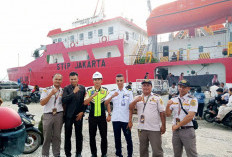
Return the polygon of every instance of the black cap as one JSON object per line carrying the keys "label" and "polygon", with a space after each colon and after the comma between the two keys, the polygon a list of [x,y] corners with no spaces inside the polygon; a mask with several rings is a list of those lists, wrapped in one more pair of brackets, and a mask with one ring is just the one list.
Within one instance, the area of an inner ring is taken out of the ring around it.
{"label": "black cap", "polygon": [[215,91],[219,92],[223,92],[223,89],[221,88],[219,88]]}
{"label": "black cap", "polygon": [[147,71],[146,74],[149,74]]}
{"label": "black cap", "polygon": [[141,84],[147,83],[152,85],[152,82],[148,79],[144,79],[146,80],[143,80]]}
{"label": "black cap", "polygon": [[129,84],[132,84],[132,82],[129,82]]}
{"label": "black cap", "polygon": [[182,79],[184,80],[179,81],[178,85],[181,85],[186,87],[190,87],[190,82],[188,80]]}

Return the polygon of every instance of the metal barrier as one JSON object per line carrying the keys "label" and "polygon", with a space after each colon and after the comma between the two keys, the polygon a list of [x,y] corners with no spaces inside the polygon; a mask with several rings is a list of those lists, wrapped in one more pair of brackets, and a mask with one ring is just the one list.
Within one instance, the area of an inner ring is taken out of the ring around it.
{"label": "metal barrier", "polygon": [[[150,80],[152,83],[152,92],[156,94],[161,94],[159,95],[167,94],[169,89],[169,85],[168,80],[167,80],[151,79]],[[144,79],[136,79],[136,88],[137,94],[141,94],[142,92],[142,84],[141,84]]]}

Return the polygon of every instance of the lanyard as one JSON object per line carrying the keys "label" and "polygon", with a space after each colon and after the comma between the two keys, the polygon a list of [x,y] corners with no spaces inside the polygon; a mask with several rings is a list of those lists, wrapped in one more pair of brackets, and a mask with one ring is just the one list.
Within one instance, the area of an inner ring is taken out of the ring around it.
{"label": "lanyard", "polygon": [[56,106],[56,102],[59,96],[60,90],[59,91],[57,95],[55,94],[54,107]]}
{"label": "lanyard", "polygon": [[[181,107],[180,108],[181,104],[179,104],[178,107],[178,117],[180,115]],[[180,103],[182,103],[180,98],[178,98]]]}
{"label": "lanyard", "polygon": [[143,114],[148,100],[150,96],[151,95],[149,95],[145,103],[144,102],[143,112]]}

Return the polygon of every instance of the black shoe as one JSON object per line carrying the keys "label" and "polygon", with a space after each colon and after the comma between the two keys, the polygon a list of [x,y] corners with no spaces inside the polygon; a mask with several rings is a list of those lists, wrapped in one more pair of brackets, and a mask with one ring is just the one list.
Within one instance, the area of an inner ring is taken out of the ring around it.
{"label": "black shoe", "polygon": [[97,155],[92,154],[91,157],[97,157]]}
{"label": "black shoe", "polygon": [[76,157],[82,157],[82,155],[80,154],[76,154]]}
{"label": "black shoe", "polygon": [[106,153],[105,155],[100,156],[102,157],[107,157]]}

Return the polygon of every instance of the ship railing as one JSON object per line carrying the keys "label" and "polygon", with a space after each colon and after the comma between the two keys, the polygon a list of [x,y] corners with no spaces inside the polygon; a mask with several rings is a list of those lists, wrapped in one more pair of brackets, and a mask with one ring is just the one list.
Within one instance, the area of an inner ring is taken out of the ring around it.
{"label": "ship railing", "polygon": [[102,36],[98,36],[98,34],[94,34],[92,38],[89,39],[88,36],[86,37],[82,40],[79,39],[79,37],[71,40],[72,39],[67,38],[67,40],[63,41],[64,44],[66,48],[81,46],[87,45],[91,44],[102,43],[109,41],[119,40],[120,39],[124,39],[125,44],[126,43],[133,42],[138,42],[140,40],[139,37],[135,38],[130,32],[127,36],[124,31],[114,31],[114,33],[109,35],[107,34],[108,35],[103,34]]}
{"label": "ship railing", "polygon": [[[187,49],[177,50],[176,51],[172,50],[169,51],[169,56],[163,57],[163,52],[159,52],[159,58],[160,62],[177,61],[186,61],[193,60],[210,59],[223,58],[227,58],[228,56],[226,52],[223,52],[226,46],[228,45],[219,45],[215,46],[203,47]],[[199,52],[199,49],[202,49],[202,52]]]}
{"label": "ship railing", "polygon": [[[153,79],[149,79],[152,83],[152,92],[156,94],[162,95],[167,94],[169,89],[169,85],[168,80]],[[136,90],[137,94],[141,94],[142,92],[142,86],[141,82],[142,83],[144,79],[136,79]]]}

